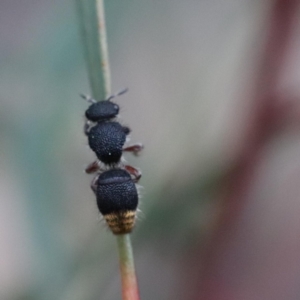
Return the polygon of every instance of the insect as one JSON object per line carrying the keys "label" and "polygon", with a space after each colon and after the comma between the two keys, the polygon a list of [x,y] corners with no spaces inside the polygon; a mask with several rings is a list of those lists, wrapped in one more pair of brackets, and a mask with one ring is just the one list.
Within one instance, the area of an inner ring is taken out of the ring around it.
{"label": "insect", "polygon": [[112,232],[116,235],[130,233],[135,225],[136,213],[138,202],[138,192],[135,184],[138,180],[138,178],[132,178],[129,172],[123,169],[109,169],[111,170],[105,171],[94,178],[91,186],[96,196],[98,209],[103,216]]}
{"label": "insect", "polygon": [[[88,138],[88,142],[90,147],[95,153],[97,157],[103,164],[111,166],[119,164],[123,151],[131,152],[136,155],[143,149],[143,145],[139,143],[123,148],[125,143],[127,135],[129,135],[130,131],[128,127],[122,125],[118,122],[114,120],[119,114],[119,105],[118,105],[110,100],[115,97],[119,96],[128,91],[126,89],[116,94],[111,96],[104,101],[97,101],[87,96],[80,95],[91,104],[85,113],[86,119],[84,131]],[[88,166],[87,173],[91,173]]]}
{"label": "insect", "polygon": [[119,115],[119,106],[110,99],[123,94],[128,90],[126,89],[115,95],[110,96],[107,100],[98,102],[92,98],[82,95],[82,97],[92,104],[89,107],[85,112],[86,120],[84,127],[84,131],[88,138],[88,142],[90,147],[95,153],[98,159],[90,164],[86,169],[86,173],[97,173],[91,184],[91,187],[95,194],[97,199],[97,204],[100,212],[103,216],[111,230],[115,234],[123,234],[131,232],[135,224],[136,214],[138,203],[138,194],[136,184],[141,177],[141,173],[138,169],[120,162],[124,151],[131,152],[136,155],[143,149],[143,145],[138,143],[124,148],[127,136],[130,132],[129,128],[114,120]]}

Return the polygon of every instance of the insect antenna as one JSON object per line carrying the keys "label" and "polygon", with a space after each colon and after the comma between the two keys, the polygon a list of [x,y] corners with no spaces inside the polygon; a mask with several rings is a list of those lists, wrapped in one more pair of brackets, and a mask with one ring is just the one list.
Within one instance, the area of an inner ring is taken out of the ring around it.
{"label": "insect antenna", "polygon": [[116,94],[114,94],[108,97],[106,100],[109,101],[114,98],[118,96],[122,95],[128,91],[128,88],[126,88],[122,90]]}
{"label": "insect antenna", "polygon": [[88,95],[80,94],[81,97],[88,102],[93,104],[94,103],[98,102],[97,101],[89,96]]}

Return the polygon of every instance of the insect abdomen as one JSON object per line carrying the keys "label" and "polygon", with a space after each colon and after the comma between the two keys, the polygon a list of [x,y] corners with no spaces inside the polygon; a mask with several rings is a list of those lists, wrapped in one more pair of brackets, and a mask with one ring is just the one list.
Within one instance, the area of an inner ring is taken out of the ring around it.
{"label": "insect abdomen", "polygon": [[111,169],[101,174],[97,181],[97,188],[96,192],[98,208],[104,217],[108,225],[114,234],[122,234],[131,232],[134,226],[135,222],[136,211],[138,204],[138,195],[136,186],[128,172],[122,169]]}
{"label": "insect abdomen", "polygon": [[114,234],[123,234],[130,233],[134,227],[135,223],[136,213],[136,211],[121,211],[123,212],[118,212],[105,215],[104,216],[105,219],[109,227]]}

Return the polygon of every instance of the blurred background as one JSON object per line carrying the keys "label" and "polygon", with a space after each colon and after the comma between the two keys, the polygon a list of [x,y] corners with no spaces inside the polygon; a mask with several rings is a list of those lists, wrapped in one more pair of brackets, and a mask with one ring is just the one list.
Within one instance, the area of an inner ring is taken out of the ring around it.
{"label": "blurred background", "polygon": [[[129,163],[143,171],[139,221],[132,236],[136,267],[142,299],[202,299],[211,300],[300,299],[300,135],[300,17],[300,5],[298,0],[220,0],[126,1],[106,0],[106,13],[113,91],[128,87],[130,92],[116,100],[121,105],[121,121],[132,128],[131,142],[142,141],[146,148],[139,158],[126,156]],[[78,94],[90,92],[79,32],[74,0],[55,1],[37,0],[0,0],[1,65],[0,156],[0,300],[71,300],[121,299],[116,240],[101,221],[89,186],[92,178],[82,171],[94,158],[83,133],[83,117],[87,104]]]}

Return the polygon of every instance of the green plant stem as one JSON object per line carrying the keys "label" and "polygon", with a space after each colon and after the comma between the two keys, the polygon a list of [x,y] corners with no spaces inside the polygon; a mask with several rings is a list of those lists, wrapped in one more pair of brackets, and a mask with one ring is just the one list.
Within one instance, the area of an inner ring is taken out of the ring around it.
{"label": "green plant stem", "polygon": [[87,67],[92,97],[98,100],[105,100],[111,93],[111,85],[110,70],[108,52],[105,21],[104,6],[103,0],[76,0],[77,7],[79,18],[84,51]]}
{"label": "green plant stem", "polygon": [[108,46],[106,34],[105,16],[104,5],[104,0],[97,0],[97,8],[98,24],[99,50],[100,56],[101,66],[103,81],[103,86],[105,97],[106,99],[111,93],[111,78],[109,60],[108,50]]}
{"label": "green plant stem", "polygon": [[[110,68],[108,54],[108,50],[106,34],[105,18],[104,5],[103,0],[76,0],[80,23],[85,54],[90,84],[92,92],[92,97],[98,100],[105,100],[111,93],[111,87]],[[139,295],[137,281],[135,273],[134,262],[130,237],[129,233],[117,236],[117,241],[119,256],[122,285],[122,294],[123,300],[139,300]]]}
{"label": "green plant stem", "polygon": [[122,282],[122,296],[123,300],[139,300],[139,294],[137,281],[135,271],[134,261],[131,243],[130,236],[129,234],[125,234],[117,236],[118,250],[119,251],[120,267]]}

